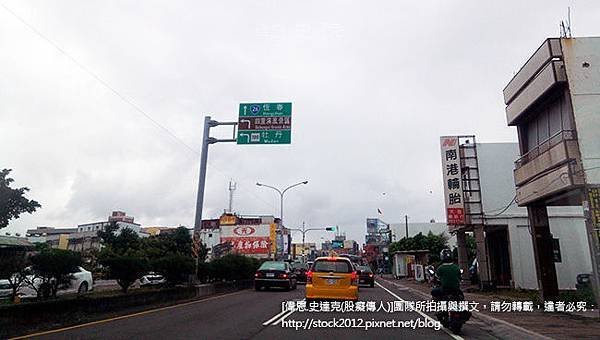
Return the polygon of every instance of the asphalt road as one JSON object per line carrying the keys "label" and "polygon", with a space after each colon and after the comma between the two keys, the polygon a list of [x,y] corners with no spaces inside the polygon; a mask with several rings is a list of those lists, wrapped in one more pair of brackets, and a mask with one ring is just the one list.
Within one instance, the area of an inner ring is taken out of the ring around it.
{"label": "asphalt road", "polygon": [[[307,339],[378,339],[399,338],[452,339],[451,335],[445,331],[432,328],[392,328],[374,327],[369,329],[345,327],[338,328],[327,325],[323,328],[315,327],[319,320],[331,320],[335,319],[339,322],[353,322],[364,327],[367,321],[394,320],[427,320],[426,316],[413,312],[388,313],[384,311],[376,312],[348,313],[333,312],[325,313],[312,313],[304,312],[282,313],[282,302],[304,299],[304,286],[299,285],[296,291],[262,291],[246,290],[165,308],[92,323],[34,336],[39,339],[152,339]],[[360,287],[360,301],[375,301],[377,306],[400,299],[416,301],[420,299],[394,286],[383,283],[374,288]],[[476,322],[469,321],[463,331],[463,338],[494,339],[489,333],[477,326]],[[304,322],[301,329],[294,329],[291,320]],[[311,329],[304,329],[307,320],[311,320]],[[338,321],[341,319],[354,319],[357,321]]]}

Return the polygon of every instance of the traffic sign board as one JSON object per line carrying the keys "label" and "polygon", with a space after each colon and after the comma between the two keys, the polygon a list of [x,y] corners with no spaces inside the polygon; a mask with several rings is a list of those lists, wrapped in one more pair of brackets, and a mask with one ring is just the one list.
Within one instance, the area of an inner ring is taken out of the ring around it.
{"label": "traffic sign board", "polygon": [[291,144],[291,113],[292,103],[241,103],[239,109],[239,114],[237,140],[237,144]]}
{"label": "traffic sign board", "polygon": [[238,130],[287,130],[291,129],[291,117],[287,116],[282,116],[278,117],[240,117],[238,124]]}
{"label": "traffic sign board", "polygon": [[237,144],[291,144],[291,130],[266,130],[262,131],[258,130],[244,130],[242,131],[238,131]]}
{"label": "traffic sign board", "polygon": [[239,107],[239,117],[246,116],[291,116],[292,108],[292,103],[241,103]]}

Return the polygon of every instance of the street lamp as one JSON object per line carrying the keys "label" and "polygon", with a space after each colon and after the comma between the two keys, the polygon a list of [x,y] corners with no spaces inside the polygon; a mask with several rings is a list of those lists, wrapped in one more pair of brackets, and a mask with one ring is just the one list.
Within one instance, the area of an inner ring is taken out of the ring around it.
{"label": "street lamp", "polygon": [[257,182],[256,185],[265,187],[270,188],[278,192],[280,196],[280,222],[283,227],[283,203],[284,195],[286,191],[294,187],[308,183],[308,181],[304,181],[289,186],[282,190],[279,189],[275,187]]}
{"label": "street lamp", "polygon": [[[283,226],[283,203],[284,195],[288,190],[292,188],[300,185],[304,185],[308,183],[308,181],[304,181],[289,186],[282,190],[279,189],[275,187],[257,182],[256,185],[266,187],[274,190],[279,193],[280,197],[280,225]],[[289,245],[288,250],[288,254],[290,254],[290,249],[291,245]]]}

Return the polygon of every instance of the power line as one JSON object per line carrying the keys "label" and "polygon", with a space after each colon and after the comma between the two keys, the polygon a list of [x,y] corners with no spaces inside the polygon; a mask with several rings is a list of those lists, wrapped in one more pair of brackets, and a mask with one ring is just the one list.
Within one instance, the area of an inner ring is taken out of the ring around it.
{"label": "power line", "polygon": [[[196,155],[201,155],[198,151],[186,143],[174,133],[167,128],[155,119],[132,100],[122,94],[97,74],[80,62],[52,40],[9,8],[4,3],[0,3],[3,8],[39,37],[43,39],[76,65],[82,70],[93,78],[115,95],[127,104],[131,106],[137,112],[152,123],[161,130],[166,133],[192,153]],[[248,192],[270,207],[275,208],[273,204],[269,203],[255,193],[248,191]],[[225,172],[213,167],[213,169],[226,176]]]}
{"label": "power line", "polygon": [[[509,202],[507,206],[503,208],[500,212],[496,214],[491,214],[487,216],[498,216],[502,214],[507,210],[508,210],[510,206],[514,203],[517,197],[517,195],[515,194],[512,200]],[[496,210],[490,210],[492,211],[496,211],[501,209],[494,209]]]}
{"label": "power line", "polygon": [[16,18],[33,32],[51,45],[75,64],[83,71],[91,76],[106,88],[122,100],[132,107],[140,114],[153,123],[157,127],[165,132],[190,151],[198,155],[199,152],[187,144],[167,128],[157,121],[147,113],[138,105],[115,89],[98,75],[87,67],[81,63],[62,48],[56,43],[30,24],[4,4],[2,3],[2,7]]}
{"label": "power line", "polygon": [[[517,196],[515,193],[515,195],[511,201],[510,201],[506,207],[504,207],[500,213],[489,215],[487,216],[498,216],[502,214],[516,201]],[[562,176],[567,175],[569,174],[567,172],[563,172],[558,177],[551,181],[545,186],[548,187],[553,184],[559,180],[562,180]],[[594,166],[596,167],[592,167],[576,171],[572,174],[577,174],[592,170],[600,169],[600,166]],[[530,197],[534,195],[538,194],[538,192],[533,192],[521,198],[522,200]],[[501,210],[499,209],[494,209],[497,210]]]}

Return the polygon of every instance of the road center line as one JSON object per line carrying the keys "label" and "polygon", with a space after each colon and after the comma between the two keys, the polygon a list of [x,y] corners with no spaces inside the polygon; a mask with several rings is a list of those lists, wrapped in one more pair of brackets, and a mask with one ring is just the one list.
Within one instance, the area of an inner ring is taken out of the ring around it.
{"label": "road center line", "polygon": [[[400,301],[406,301],[400,297],[396,294],[382,285],[378,282],[374,283],[381,288]],[[456,340],[465,340],[462,337],[452,333],[448,330],[447,329],[442,327],[441,329],[446,333]],[[425,318],[432,321],[437,322],[437,320],[435,320],[426,314],[421,311],[417,310],[413,310]]]}

